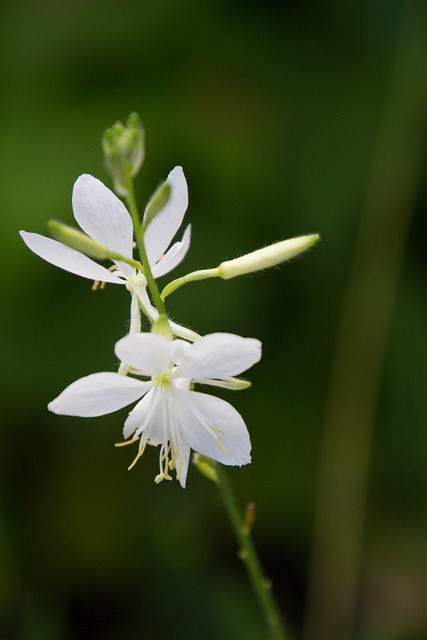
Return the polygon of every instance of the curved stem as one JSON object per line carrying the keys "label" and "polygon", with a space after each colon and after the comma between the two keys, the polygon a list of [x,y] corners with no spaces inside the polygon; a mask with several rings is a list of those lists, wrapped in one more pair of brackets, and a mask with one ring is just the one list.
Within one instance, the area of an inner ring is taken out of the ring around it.
{"label": "curved stem", "polygon": [[162,300],[182,286],[187,283],[214,277],[221,277],[220,270],[217,266],[217,268],[204,269],[195,271],[188,274],[172,281],[166,285],[161,294]]}
{"label": "curved stem", "polygon": [[246,523],[242,517],[233,490],[223,466],[215,463],[216,483],[224,503],[225,508],[231,521],[236,536],[240,546],[239,556],[245,565],[249,575],[252,586],[262,610],[265,621],[269,629],[271,640],[289,640],[289,635],[285,632],[277,604],[272,591],[270,580],[265,576],[250,534],[250,523]]}
{"label": "curved stem", "polygon": [[133,182],[130,177],[127,186],[128,189],[127,202],[134,226],[136,239],[141,262],[143,266],[146,280],[155,305],[160,315],[167,316],[165,305],[151,271],[143,239],[143,235],[141,222],[134,191]]}

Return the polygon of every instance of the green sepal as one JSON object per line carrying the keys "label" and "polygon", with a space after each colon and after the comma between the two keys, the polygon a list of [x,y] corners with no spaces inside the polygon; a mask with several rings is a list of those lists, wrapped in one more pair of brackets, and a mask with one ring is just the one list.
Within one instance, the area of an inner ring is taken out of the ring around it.
{"label": "green sepal", "polygon": [[169,182],[165,182],[159,186],[150,200],[145,210],[143,220],[143,232],[147,228],[150,223],[164,207],[165,207],[169,200],[171,192],[171,186]]}
{"label": "green sepal", "polygon": [[67,246],[80,252],[92,258],[103,260],[109,258],[109,252],[108,247],[97,242],[82,232],[76,229],[55,220],[51,220],[47,223],[53,237]]}

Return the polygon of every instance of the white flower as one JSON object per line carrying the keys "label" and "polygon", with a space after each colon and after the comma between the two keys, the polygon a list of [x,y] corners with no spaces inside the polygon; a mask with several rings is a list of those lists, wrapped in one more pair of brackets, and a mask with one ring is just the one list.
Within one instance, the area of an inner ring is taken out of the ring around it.
{"label": "white flower", "polygon": [[180,340],[169,341],[162,336],[146,333],[128,335],[116,344],[115,354],[129,365],[134,373],[151,379],[144,381],[114,373],[104,372],[90,375],[74,382],[47,406],[56,414],[86,417],[105,415],[120,409],[140,399],[125,421],[123,433],[125,439],[139,440],[139,452],[135,461],[141,456],[147,444],[160,445],[159,463],[160,471],[155,480],[171,479],[169,469],[176,469],[176,476],[182,487],[185,487],[191,449],[226,465],[242,465],[250,462],[250,440],[246,426],[241,416],[230,404],[219,398],[190,390],[190,382],[221,386],[221,378],[238,375],[261,359],[261,344],[258,340],[225,333],[217,333],[206,335],[193,344]]}
{"label": "white flower", "polygon": [[[73,189],[72,202],[74,216],[81,229],[95,241],[108,247],[109,251],[117,253],[127,258],[132,258],[134,229],[130,214],[119,198],[100,181],[91,175],[83,174],[76,181]],[[67,271],[89,279],[116,284],[125,285],[132,294],[131,323],[138,324],[138,306],[135,299],[135,294],[145,311],[154,321],[159,316],[151,304],[146,291],[146,280],[144,275],[122,261],[114,261],[118,270],[110,271],[82,253],[55,240],[36,233],[20,231],[20,235],[31,250],[46,261]],[[159,277],[169,272],[183,260],[189,248],[191,236],[191,225],[187,226],[181,241],[175,243],[167,250],[172,240],[182,223],[188,204],[188,192],[186,180],[182,168],[177,166],[170,173],[166,181],[171,185],[171,193],[168,202],[147,227],[144,237],[144,242],[149,263],[154,277]],[[178,328],[177,336],[182,334],[178,325],[173,325],[172,329]],[[185,330],[183,337],[193,339]]]}

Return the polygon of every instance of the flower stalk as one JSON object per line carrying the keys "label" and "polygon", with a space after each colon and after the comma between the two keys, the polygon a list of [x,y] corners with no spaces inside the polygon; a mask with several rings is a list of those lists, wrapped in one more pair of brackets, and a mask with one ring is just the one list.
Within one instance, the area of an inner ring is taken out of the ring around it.
{"label": "flower stalk", "polygon": [[163,300],[169,295],[185,284],[192,282],[216,277],[225,280],[276,266],[297,256],[304,252],[318,242],[320,238],[319,234],[312,234],[284,240],[254,251],[237,258],[225,261],[215,268],[205,269],[194,271],[170,282],[163,290],[161,296]]}
{"label": "flower stalk", "polygon": [[128,192],[126,197],[126,201],[133,221],[139,257],[144,269],[144,274],[146,278],[148,287],[152,296],[155,305],[160,316],[163,316],[167,318],[166,308],[152,273],[145,247],[144,240],[144,231],[141,223],[140,216],[136,200],[132,178],[129,176],[127,187]]}
{"label": "flower stalk", "polygon": [[[286,633],[272,589],[271,581],[265,576],[251,536],[251,525],[248,526],[248,517],[241,515],[233,489],[223,466],[217,463],[213,463],[216,474],[216,483],[240,547],[239,556],[245,565],[250,579],[251,584],[260,605],[266,624],[269,628],[271,640],[290,640],[290,636]],[[253,523],[253,508],[250,519]]]}

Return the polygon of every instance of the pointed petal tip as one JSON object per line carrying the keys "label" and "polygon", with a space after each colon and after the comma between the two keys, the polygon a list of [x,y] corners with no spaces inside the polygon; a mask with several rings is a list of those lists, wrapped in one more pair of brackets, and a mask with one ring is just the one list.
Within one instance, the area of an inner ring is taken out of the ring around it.
{"label": "pointed petal tip", "polygon": [[58,406],[57,399],[55,399],[48,403],[47,407],[49,411],[53,413],[58,414]]}

